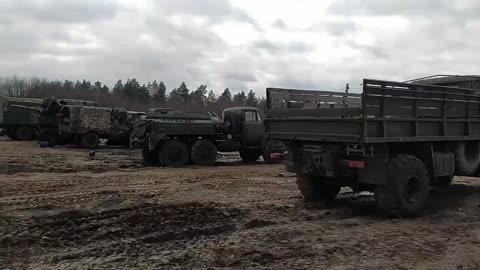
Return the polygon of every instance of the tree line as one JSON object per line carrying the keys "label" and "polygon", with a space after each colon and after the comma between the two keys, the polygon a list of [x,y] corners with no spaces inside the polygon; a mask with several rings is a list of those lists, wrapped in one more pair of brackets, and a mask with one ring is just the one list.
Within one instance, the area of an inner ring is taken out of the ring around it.
{"label": "tree line", "polygon": [[244,91],[237,91],[234,95],[229,88],[225,88],[220,95],[216,95],[213,90],[203,85],[190,89],[184,81],[177,87],[168,92],[164,82],[155,80],[146,84],[142,84],[134,78],[123,81],[119,79],[112,89],[99,81],[93,82],[85,79],[74,81],[67,80],[63,81],[42,79],[36,77],[24,78],[15,76],[6,78],[0,78],[0,95],[21,97],[38,98],[53,96],[60,98],[66,98],[97,101],[104,107],[120,107],[132,110],[145,111],[149,108],[155,108],[162,107],[191,112],[214,112],[219,114],[226,108],[240,106],[256,107],[263,111],[265,104],[265,98],[257,98],[254,90]]}

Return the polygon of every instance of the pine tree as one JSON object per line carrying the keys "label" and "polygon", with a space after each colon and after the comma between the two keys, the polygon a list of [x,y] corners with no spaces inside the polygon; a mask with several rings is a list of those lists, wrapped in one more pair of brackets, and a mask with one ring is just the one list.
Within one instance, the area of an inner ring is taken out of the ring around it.
{"label": "pine tree", "polygon": [[210,90],[207,97],[207,103],[215,103],[217,101],[216,96],[213,91],[214,90]]}
{"label": "pine tree", "polygon": [[256,107],[258,105],[258,101],[255,95],[255,91],[254,93],[253,90],[250,90],[247,96],[247,98],[245,102],[246,106],[252,107]]}
{"label": "pine tree", "polygon": [[227,87],[219,97],[217,101],[218,102],[225,104],[230,104],[232,101],[232,96],[230,91]]}
{"label": "pine tree", "polygon": [[246,95],[244,91],[241,91],[233,96],[233,103],[237,106],[244,106],[246,101]]}
{"label": "pine tree", "polygon": [[170,100],[177,102],[187,102],[187,101],[189,97],[189,90],[186,85],[185,82],[182,82],[180,86],[180,87],[175,89],[170,92]]}
{"label": "pine tree", "polygon": [[123,93],[123,85],[121,80],[118,80],[116,84],[115,85],[112,90],[114,94],[119,94]]}

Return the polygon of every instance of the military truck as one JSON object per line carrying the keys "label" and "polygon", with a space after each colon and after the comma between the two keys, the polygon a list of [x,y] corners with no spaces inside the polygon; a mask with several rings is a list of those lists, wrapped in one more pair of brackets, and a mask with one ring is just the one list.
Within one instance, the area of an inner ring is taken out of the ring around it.
{"label": "military truck", "polygon": [[68,140],[76,143],[85,148],[93,149],[99,145],[101,139],[109,139],[111,136],[124,135],[128,138],[132,127],[131,121],[130,121],[126,110],[118,108],[94,107],[90,106],[72,105],[64,105],[61,110],[58,116],[58,128],[60,135]]}
{"label": "military truck", "polygon": [[480,92],[476,89],[364,79],[362,94],[271,88],[267,88],[267,113],[266,126],[267,138],[284,141],[286,145],[286,167],[288,171],[296,173],[298,188],[306,201],[319,201],[333,199],[339,192],[341,187],[350,187],[356,191],[373,191],[378,210],[386,215],[397,217],[418,215],[424,212],[424,208],[431,186],[444,186],[450,184],[455,175],[478,175],[480,164]]}
{"label": "military truck", "polygon": [[38,131],[38,121],[40,109],[40,104],[42,103],[42,99],[21,98],[15,97],[6,97],[0,96],[0,128],[5,131],[6,135],[13,140],[31,140],[35,139]]}
{"label": "military truck", "polygon": [[43,99],[41,106],[40,116],[38,120],[38,124],[40,132],[38,138],[39,142],[47,142],[48,146],[52,147],[56,145],[60,145],[64,143],[68,143],[64,137],[60,135],[58,128],[58,114],[62,111],[63,106],[70,105],[86,106],[95,107],[99,107],[99,103],[94,101],[79,100],[73,99],[61,99],[53,97],[47,97]]}
{"label": "military truck", "polygon": [[223,113],[223,119],[212,113],[189,113],[179,112],[160,114],[150,114],[143,120],[136,123],[135,134],[140,138],[139,142],[144,160],[148,163],[154,163],[163,166],[183,166],[190,163],[207,166],[216,163],[217,151],[225,152],[239,151],[242,159],[249,162],[256,161],[264,152],[267,147],[273,151],[280,146],[272,142],[266,141],[263,123],[256,108],[244,107],[226,109]]}

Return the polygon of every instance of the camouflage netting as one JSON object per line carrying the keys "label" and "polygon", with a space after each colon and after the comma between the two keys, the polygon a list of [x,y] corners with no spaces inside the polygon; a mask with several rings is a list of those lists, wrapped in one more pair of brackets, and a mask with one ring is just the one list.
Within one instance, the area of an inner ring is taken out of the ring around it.
{"label": "camouflage netting", "polygon": [[[92,107],[82,106],[65,106],[63,115],[65,119],[69,121],[70,133],[84,133],[90,131],[94,131],[100,134],[122,134],[130,130],[131,124],[128,119],[126,110],[113,108]],[[66,121],[62,121],[63,125]]]}

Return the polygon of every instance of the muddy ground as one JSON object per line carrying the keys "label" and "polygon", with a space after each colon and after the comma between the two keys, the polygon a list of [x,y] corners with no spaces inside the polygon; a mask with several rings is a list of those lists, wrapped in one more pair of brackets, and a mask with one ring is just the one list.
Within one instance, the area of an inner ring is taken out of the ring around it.
{"label": "muddy ground", "polygon": [[414,269],[480,269],[480,182],[473,178],[457,178],[450,187],[433,190],[426,216],[413,219],[386,219],[377,215],[371,194],[353,194],[346,190],[336,200],[323,205],[309,206],[304,204],[297,190],[292,176],[284,172],[282,165],[242,164],[235,155],[228,155],[227,160],[214,167],[162,168],[143,166],[139,151],[117,148],[100,149],[93,158],[89,156],[88,151],[74,148],[40,148],[33,142],[15,142],[0,138],[0,269],[126,268],[155,269]]}

